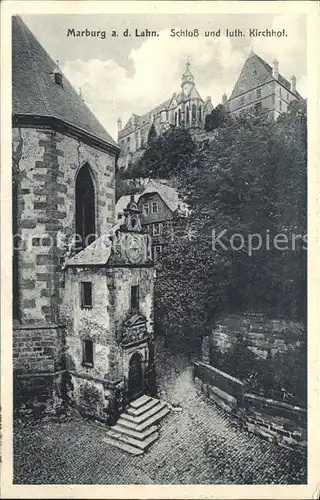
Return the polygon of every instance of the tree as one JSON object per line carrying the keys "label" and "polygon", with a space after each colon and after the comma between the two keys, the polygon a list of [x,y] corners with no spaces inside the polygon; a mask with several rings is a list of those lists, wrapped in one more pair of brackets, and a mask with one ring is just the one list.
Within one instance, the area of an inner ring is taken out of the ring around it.
{"label": "tree", "polygon": [[156,129],[154,124],[153,122],[149,130],[148,134],[148,138],[147,140],[148,146],[152,144],[153,141],[157,138],[157,134]]}
{"label": "tree", "polygon": [[187,130],[182,128],[173,128],[160,135],[148,140],[148,146],[143,155],[127,173],[133,177],[169,178],[183,172],[196,149],[195,144]]}
{"label": "tree", "polygon": [[[189,205],[192,211],[184,230],[193,238],[175,238],[163,254],[156,284],[156,325],[160,333],[171,338],[178,346],[181,339],[196,343],[198,335],[210,331],[217,316],[226,312],[260,311],[272,316],[294,318],[304,321],[306,317],[305,299],[306,291],[306,254],[301,239],[296,249],[291,250],[290,239],[293,231],[306,233],[306,117],[302,106],[282,116],[275,122],[263,116],[246,117],[225,122],[224,126],[217,129],[215,139],[205,150],[187,156],[179,149],[178,161],[167,161],[172,152],[166,157],[166,164],[175,165],[181,195]],[[284,233],[289,240],[287,250],[280,250],[272,243],[279,233]],[[163,146],[165,150],[174,143],[174,137],[163,137]],[[261,241],[261,248],[254,250],[249,245],[251,236],[256,234],[254,244]],[[247,348],[239,352],[251,362],[252,352]],[[213,230],[218,239],[213,239]]]}
{"label": "tree", "polygon": [[205,121],[205,130],[207,131],[211,131],[219,127],[223,126],[226,120],[227,116],[227,114],[225,108],[221,103],[214,108],[210,114],[206,116]]}

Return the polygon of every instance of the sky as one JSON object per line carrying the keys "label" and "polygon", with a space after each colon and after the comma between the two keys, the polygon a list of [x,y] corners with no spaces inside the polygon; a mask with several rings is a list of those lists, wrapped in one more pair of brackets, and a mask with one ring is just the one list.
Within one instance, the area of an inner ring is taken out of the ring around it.
{"label": "sky", "polygon": [[[280,73],[289,80],[293,73],[297,78],[297,89],[303,97],[307,97],[306,38],[306,20],[304,15],[253,15],[207,14],[189,15],[173,14],[123,15],[115,14],[85,15],[43,14],[37,15],[23,15],[22,18],[50,55],[59,62],[61,68],[76,90],[80,87],[84,100],[110,134],[117,140],[117,119],[121,118],[123,126],[132,114],[143,114],[180,91],[181,77],[187,58],[189,58],[197,89],[203,99],[210,95],[214,106],[220,103],[223,93],[230,95],[251,48],[271,65],[274,58],[278,59]],[[286,30],[287,37],[264,38],[247,36],[230,38],[225,36],[225,29],[241,29],[247,35],[250,28]],[[67,37],[68,28],[79,30],[106,30],[107,38]],[[158,31],[159,36],[154,38],[122,37],[124,29],[141,31],[146,29]],[[197,37],[170,37],[171,28],[192,30],[197,28],[201,35]],[[221,28],[221,37],[203,37],[204,30],[215,31]],[[115,29],[119,36],[113,38],[108,35]]]}

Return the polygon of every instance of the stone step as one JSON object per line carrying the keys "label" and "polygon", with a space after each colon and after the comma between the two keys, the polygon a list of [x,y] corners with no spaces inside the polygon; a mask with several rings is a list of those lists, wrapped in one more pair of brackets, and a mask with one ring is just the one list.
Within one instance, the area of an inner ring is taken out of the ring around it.
{"label": "stone step", "polygon": [[143,440],[145,439],[158,430],[157,426],[152,426],[143,431],[138,432],[135,430],[125,426],[121,425],[118,420],[117,424],[111,428],[117,432],[127,435],[132,438],[137,439]]}
{"label": "stone step", "polygon": [[143,450],[143,451],[147,449],[152,443],[158,439],[159,435],[157,431],[152,433],[150,436],[143,440],[133,438],[128,436],[128,435],[118,432],[112,428],[108,433],[108,437],[113,439],[117,441],[120,441],[130,446]]}
{"label": "stone step", "polygon": [[117,425],[121,425],[123,427],[134,430],[138,432],[141,432],[156,424],[166,416],[170,411],[167,406],[164,406],[160,411],[151,417],[149,418],[141,424],[138,425],[138,424],[132,421],[125,418],[124,417],[125,414],[122,414],[119,419],[117,423]]}
{"label": "stone step", "polygon": [[144,450],[131,446],[121,441],[116,440],[110,437],[111,438],[107,437],[102,439],[102,441],[106,443],[116,447],[133,455],[140,455],[144,453]]}
{"label": "stone step", "polygon": [[161,411],[152,416],[142,423],[136,426],[135,429],[137,432],[141,432],[145,430],[153,425],[158,423],[161,420],[167,415],[171,412],[170,411],[167,406],[164,406]]}
{"label": "stone step", "polygon": [[118,420],[116,425],[120,425],[129,429],[131,429],[135,430],[137,426],[137,424],[129,420],[127,420],[123,418],[124,414],[125,413],[123,413]]}
{"label": "stone step", "polygon": [[137,417],[146,412],[153,407],[157,405],[159,405],[160,401],[156,399],[151,399],[146,403],[137,408],[129,407],[126,412],[131,415],[133,416],[137,416]]}
{"label": "stone step", "polygon": [[140,415],[136,416],[131,415],[126,412],[122,415],[123,418],[137,424],[138,425],[142,423],[150,417],[152,417],[166,406],[165,403],[163,403],[159,401],[159,403]]}
{"label": "stone step", "polygon": [[130,403],[130,406],[136,409],[145,404],[153,398],[150,397],[146,395],[144,395],[135,400]]}

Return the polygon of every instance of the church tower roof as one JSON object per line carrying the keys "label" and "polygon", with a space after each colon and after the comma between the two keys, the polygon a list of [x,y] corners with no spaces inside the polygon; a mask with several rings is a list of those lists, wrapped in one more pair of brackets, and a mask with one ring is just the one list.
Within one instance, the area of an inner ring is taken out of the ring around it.
{"label": "church tower roof", "polygon": [[190,62],[189,57],[186,62],[185,70],[182,76],[182,82],[181,86],[184,87],[182,86],[186,83],[190,84],[191,83],[195,84],[194,83],[194,78],[193,74],[190,69]]}
{"label": "church tower roof", "polygon": [[119,148],[114,140],[99,122],[61,71],[59,64],[52,59],[26,25],[19,16],[13,16],[12,21],[12,110],[14,123],[30,125],[36,123],[40,126],[44,124],[54,124],[61,130],[67,129],[77,136],[90,140],[103,148],[112,148],[116,154]]}

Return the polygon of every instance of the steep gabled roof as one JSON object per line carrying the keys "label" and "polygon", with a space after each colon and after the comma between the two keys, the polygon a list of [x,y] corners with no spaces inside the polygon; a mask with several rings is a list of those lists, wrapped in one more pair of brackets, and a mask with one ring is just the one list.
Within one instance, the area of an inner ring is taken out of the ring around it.
{"label": "steep gabled roof", "polygon": [[161,110],[166,110],[171,102],[171,98],[170,98],[143,115],[140,116],[135,114],[131,115],[131,116],[119,134],[119,136],[121,136],[121,132],[127,128],[132,126],[132,117],[136,118],[135,119],[135,123],[136,123],[141,126],[143,124],[151,122],[151,117],[153,114],[155,118],[158,114],[159,114]]}
{"label": "steep gabled roof", "polygon": [[62,79],[62,85],[55,83],[53,73],[56,69],[57,65],[41,45],[19,16],[12,16],[12,110],[13,116],[54,118],[77,129],[82,133],[97,139],[103,143],[118,149],[117,144],[99,122],[63,74]]}
{"label": "steep gabled roof", "polygon": [[[179,208],[183,212],[187,212],[187,207],[185,203],[181,199],[177,190],[166,184],[150,179],[147,183],[142,193],[134,195],[134,200],[138,203],[141,197],[147,194],[157,193],[172,212],[176,212]],[[115,213],[116,211],[116,217],[123,212],[126,207],[130,201],[131,195],[125,195],[120,197],[116,204]]]}
{"label": "steep gabled roof", "polygon": [[[251,52],[244,65],[229,99],[230,100],[254,88],[265,84],[275,79],[272,73],[272,67],[258,55],[253,52]],[[276,80],[285,88],[290,91],[291,86],[289,81],[280,74]],[[301,98],[300,94],[296,92],[297,97]]]}

